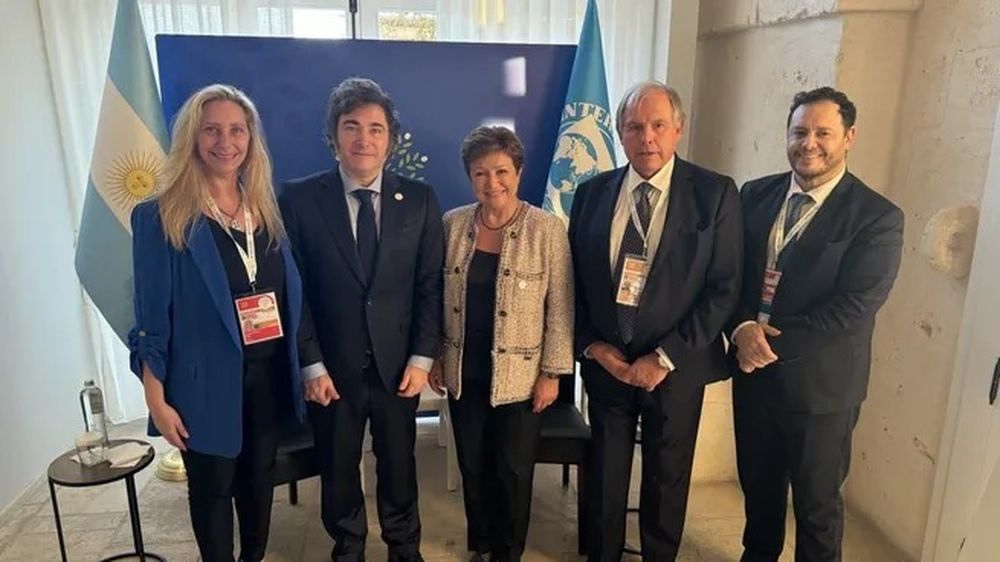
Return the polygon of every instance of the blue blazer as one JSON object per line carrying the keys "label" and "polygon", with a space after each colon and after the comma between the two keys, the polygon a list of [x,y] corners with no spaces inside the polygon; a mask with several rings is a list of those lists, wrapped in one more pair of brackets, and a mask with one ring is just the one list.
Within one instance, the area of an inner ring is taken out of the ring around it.
{"label": "blue blazer", "polygon": [[[194,223],[186,249],[178,252],[166,238],[157,202],[153,200],[139,204],[132,213],[135,324],[129,335],[131,370],[141,378],[143,362],[148,365],[154,376],[164,384],[166,402],[177,410],[189,434],[186,446],[197,452],[233,458],[240,453],[242,442],[243,345],[235,317],[233,297],[219,252],[207,221],[203,216]],[[283,323],[288,350],[291,390],[296,414],[302,420],[305,410],[299,361],[298,338],[303,306],[301,279],[286,239],[279,245],[284,261],[286,289]],[[149,435],[159,435],[150,419]]]}

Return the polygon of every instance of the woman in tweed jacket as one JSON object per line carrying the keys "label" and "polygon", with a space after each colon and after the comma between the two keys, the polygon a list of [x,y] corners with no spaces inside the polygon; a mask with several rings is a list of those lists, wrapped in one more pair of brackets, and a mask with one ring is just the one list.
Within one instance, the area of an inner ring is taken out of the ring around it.
{"label": "woman in tweed jacket", "polygon": [[445,241],[444,300],[444,342],[442,354],[431,374],[431,385],[439,394],[448,391],[463,484],[471,560],[519,560],[524,549],[529,518],[535,455],[538,440],[539,414],[557,398],[559,376],[572,374],[573,276],[567,235],[561,219],[517,198],[524,149],[515,134],[504,127],[478,127],[463,141],[462,158],[478,203],[454,209],[444,216]]}

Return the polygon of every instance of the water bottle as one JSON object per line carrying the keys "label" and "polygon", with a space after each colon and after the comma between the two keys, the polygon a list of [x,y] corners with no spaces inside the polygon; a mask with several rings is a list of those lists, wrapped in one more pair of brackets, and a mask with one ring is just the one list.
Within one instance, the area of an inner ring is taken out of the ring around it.
{"label": "water bottle", "polygon": [[105,448],[109,446],[109,440],[107,430],[103,397],[101,390],[95,385],[93,380],[85,381],[84,387],[79,396],[81,408],[87,432],[95,432],[100,435],[100,442],[102,447]]}

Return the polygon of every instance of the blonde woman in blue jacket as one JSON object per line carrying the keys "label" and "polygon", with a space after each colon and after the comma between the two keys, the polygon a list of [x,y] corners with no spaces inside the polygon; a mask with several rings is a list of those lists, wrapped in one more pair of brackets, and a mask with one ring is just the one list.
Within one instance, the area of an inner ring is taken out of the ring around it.
{"label": "blonde woman in blue jacket", "polygon": [[299,334],[303,314],[301,281],[290,251],[272,190],[271,167],[255,106],[243,92],[231,86],[215,84],[199,90],[186,101],[175,121],[164,190],[153,200],[138,205],[132,215],[135,295],[135,325],[129,336],[132,370],[141,377],[150,414],[150,435],[160,435],[182,452],[187,472],[191,521],[203,561],[233,561],[233,502],[239,519],[241,561],[260,561],[266,549],[273,492],[272,476],[278,437],[278,423],[283,414],[304,416],[300,362],[319,360],[308,322]]}

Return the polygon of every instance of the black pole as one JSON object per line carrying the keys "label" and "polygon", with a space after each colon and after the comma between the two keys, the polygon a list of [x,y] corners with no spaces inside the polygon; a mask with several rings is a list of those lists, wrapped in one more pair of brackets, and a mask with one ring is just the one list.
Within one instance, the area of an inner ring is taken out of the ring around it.
{"label": "black pole", "polygon": [[351,17],[351,35],[352,39],[357,39],[357,22],[358,4],[358,0],[349,0],[349,9]]}

